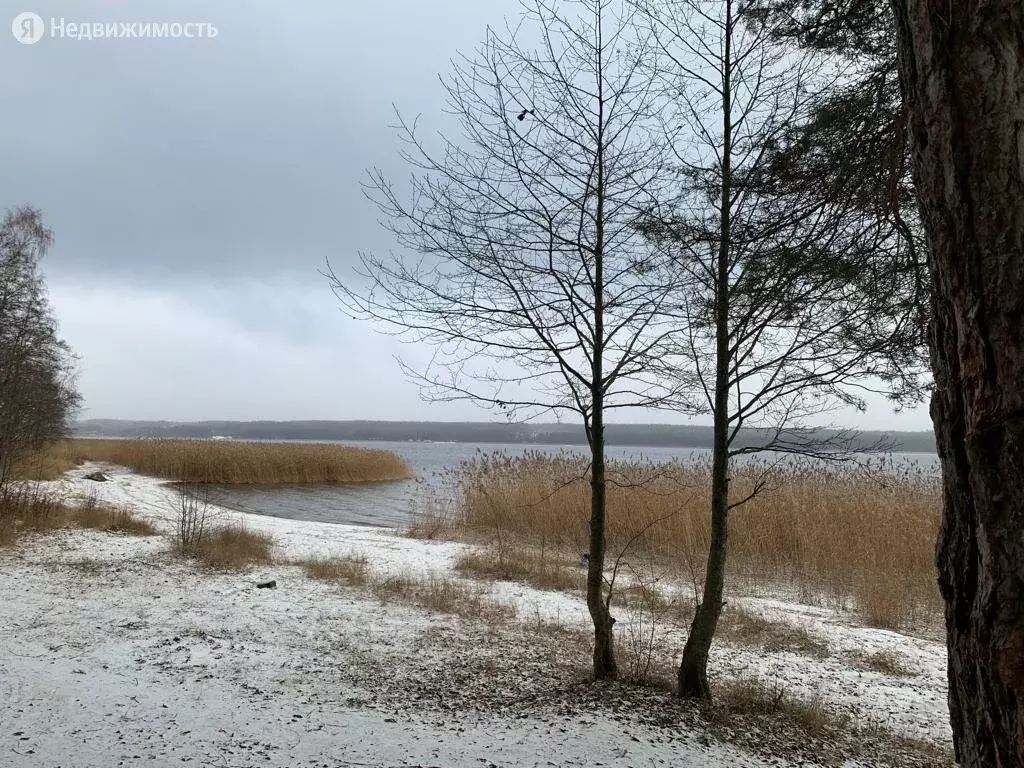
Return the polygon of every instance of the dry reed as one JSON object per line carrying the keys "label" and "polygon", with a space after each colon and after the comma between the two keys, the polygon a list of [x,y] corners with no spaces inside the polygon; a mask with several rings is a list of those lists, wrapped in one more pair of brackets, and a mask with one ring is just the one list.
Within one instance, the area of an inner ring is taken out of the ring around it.
{"label": "dry reed", "polygon": [[[770,487],[730,513],[729,583],[754,591],[774,591],[795,587],[804,600],[830,600],[855,609],[872,625],[909,629],[933,626],[941,609],[932,559],[939,521],[940,493],[934,478],[916,470],[895,468],[841,471],[809,466],[792,466],[775,472]],[[417,528],[421,535],[425,531],[508,548],[509,543],[565,552],[570,558],[587,549],[589,504],[586,461],[577,456],[535,453],[524,456],[481,455],[447,474]],[[607,541],[612,558],[620,553],[655,560],[672,569],[686,583],[699,584],[706,558],[709,534],[709,467],[676,463],[661,466],[613,461],[609,468]],[[766,468],[750,464],[733,472],[732,498],[744,499]]]}
{"label": "dry reed", "polygon": [[125,466],[139,473],[173,480],[228,485],[341,484],[400,480],[412,476],[406,462],[392,452],[333,444],[196,440],[135,439],[73,439],[53,447],[54,462],[102,461]]}
{"label": "dry reed", "polygon": [[58,479],[61,475],[77,466],[82,460],[74,455],[69,446],[69,441],[61,440],[45,446],[20,460],[13,468],[13,477],[18,480],[33,481],[48,481]]}

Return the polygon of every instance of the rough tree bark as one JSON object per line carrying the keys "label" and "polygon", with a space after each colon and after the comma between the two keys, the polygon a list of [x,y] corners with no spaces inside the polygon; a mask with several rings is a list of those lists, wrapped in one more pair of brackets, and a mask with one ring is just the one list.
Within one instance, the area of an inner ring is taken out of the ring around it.
{"label": "rough tree bark", "polygon": [[932,350],[935,385],[931,411],[944,475],[944,512],[937,552],[940,586],[945,600],[949,663],[949,702],[957,761],[965,768],[1018,768],[1024,764],[1024,4],[1017,0],[893,0],[900,40],[900,61],[905,97],[911,113],[916,182],[931,252],[931,270],[934,284]]}

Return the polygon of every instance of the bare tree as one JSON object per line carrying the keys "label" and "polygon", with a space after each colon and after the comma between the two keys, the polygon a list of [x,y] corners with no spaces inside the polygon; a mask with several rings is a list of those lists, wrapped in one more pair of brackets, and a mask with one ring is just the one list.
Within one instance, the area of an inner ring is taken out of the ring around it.
{"label": "bare tree", "polygon": [[570,414],[582,419],[589,445],[591,504],[587,601],[595,632],[593,667],[596,680],[616,677],[610,595],[605,578],[605,419],[607,411],[627,407],[661,407],[672,401],[672,388],[665,385],[666,354],[678,323],[670,316],[678,285],[670,263],[636,228],[641,217],[655,215],[666,198],[664,143],[659,126],[664,97],[650,64],[658,54],[628,5],[612,0],[530,0],[520,21],[501,32],[490,31],[475,55],[458,60],[446,81],[447,111],[459,121],[462,135],[432,148],[409,122],[400,121],[405,160],[413,169],[410,196],[402,196],[381,172],[373,172],[368,190],[402,250],[386,256],[363,255],[360,273],[367,286],[356,286],[327,269],[338,297],[352,315],[380,322],[409,341],[432,345],[436,354],[423,371],[404,366],[432,400],[466,400],[502,411],[514,419]]}
{"label": "bare tree", "polygon": [[0,488],[6,484],[16,463],[46,443],[66,434],[69,417],[77,406],[79,398],[74,386],[73,359],[66,344],[58,337],[56,324],[38,268],[41,259],[52,242],[52,232],[43,225],[39,211],[26,207],[8,211],[0,224]]}
{"label": "bare tree", "polygon": [[193,554],[209,532],[210,522],[209,498],[210,493],[208,484],[192,481],[176,483],[176,496],[174,509],[176,528],[175,535],[177,548],[184,554]]}
{"label": "bare tree", "polygon": [[909,107],[916,185],[930,247],[930,268],[933,286],[932,362],[935,379],[932,412],[944,481],[944,508],[937,553],[940,586],[945,601],[949,664],[949,700],[956,758],[963,768],[1007,768],[1024,765],[1024,335],[1024,166],[1022,159],[1021,106],[1024,102],[1024,6],[1017,0],[954,3],[935,0],[892,0],[898,30],[900,65],[905,103]]}
{"label": "bare tree", "polygon": [[709,699],[708,656],[723,605],[729,515],[772,483],[771,465],[740,494],[731,494],[731,473],[737,458],[754,453],[793,454],[828,461],[846,460],[865,448],[852,430],[823,431],[817,421],[839,406],[865,407],[863,394],[874,391],[907,398],[919,394],[921,353],[917,317],[901,299],[909,287],[905,272],[888,261],[893,249],[881,247],[878,228],[866,230],[848,226],[850,201],[839,195],[800,196],[779,183],[772,160],[794,125],[808,118],[816,93],[838,76],[810,57],[797,56],[776,43],[771,25],[746,23],[739,0],[666,0],[644,3],[645,13],[673,65],[668,73],[678,108],[667,120],[686,129],[673,145],[682,192],[674,218],[651,219],[644,227],[651,239],[675,254],[685,285],[679,297],[686,330],[683,380],[695,382],[690,408],[712,414],[714,426],[710,499],[712,532],[702,591],[677,675],[680,695]]}

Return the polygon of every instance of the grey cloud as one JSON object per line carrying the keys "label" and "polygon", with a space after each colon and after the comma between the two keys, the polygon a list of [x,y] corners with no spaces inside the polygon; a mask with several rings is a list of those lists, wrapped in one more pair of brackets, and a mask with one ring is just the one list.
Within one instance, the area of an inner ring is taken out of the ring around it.
{"label": "grey cloud", "polygon": [[[424,361],[430,351],[404,346],[342,316],[318,270],[327,256],[344,273],[358,250],[390,247],[359,187],[366,167],[376,164],[400,176],[392,104],[436,127],[444,124],[442,93],[437,78],[453,55],[478,45],[485,28],[518,11],[518,0],[306,0],[286,3],[269,0],[32,0],[9,7],[9,19],[0,17],[0,86],[6,109],[0,128],[0,208],[30,202],[41,207],[57,241],[45,266],[64,333],[82,358],[81,384],[91,416],[147,418],[334,418],[451,419],[488,417],[470,406],[423,406],[413,385],[402,379],[393,355]],[[8,33],[10,18],[24,10],[77,22],[211,22],[220,30],[215,40],[45,40],[22,46]],[[882,404],[870,418],[851,416],[852,421],[924,428],[928,422],[923,410],[894,421]],[[664,419],[663,415],[637,414],[635,420]]]}
{"label": "grey cloud", "polygon": [[393,101],[412,113],[439,108],[436,76],[459,47],[472,47],[487,21],[501,19],[502,5],[459,0],[443,4],[404,0],[374,3],[337,2],[214,4],[191,2],[49,2],[34,9],[44,17],[81,21],[209,21],[220,29],[215,40],[45,40],[24,47],[5,34],[0,51],[0,84],[17,106],[18,119],[0,125],[0,198],[10,204],[28,200],[43,208],[58,237],[50,267],[54,272],[84,278],[103,272],[125,282],[247,279],[285,274],[300,275],[312,282],[325,257],[344,260],[360,248],[387,247],[359,187],[367,165],[395,163],[396,145],[389,129]]}
{"label": "grey cloud", "polygon": [[[101,417],[195,419],[423,418],[423,406],[415,389],[398,375],[392,358],[395,353],[418,355],[417,350],[369,334],[367,329],[338,315],[328,322],[321,337],[296,339],[274,327],[260,327],[244,317],[228,316],[217,306],[190,303],[174,293],[74,287],[57,284],[51,293],[60,310],[64,333],[80,356],[80,386],[86,395],[87,415]],[[453,407],[430,407],[434,418],[462,418],[468,414]],[[329,308],[325,302],[318,308],[327,319]]]}

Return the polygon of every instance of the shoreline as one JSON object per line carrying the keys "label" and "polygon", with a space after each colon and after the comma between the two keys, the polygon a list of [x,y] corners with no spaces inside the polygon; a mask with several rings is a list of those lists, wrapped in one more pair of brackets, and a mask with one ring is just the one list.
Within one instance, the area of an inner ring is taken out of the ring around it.
{"label": "shoreline", "polygon": [[[302,762],[465,765],[483,757],[499,765],[594,764],[599,754],[611,765],[649,764],[756,767],[771,764],[750,745],[726,743],[706,725],[652,726],[638,716],[621,722],[600,705],[553,720],[544,697],[569,695],[585,704],[596,686],[575,689],[587,658],[565,638],[587,632],[589,621],[584,602],[574,594],[538,590],[517,582],[479,582],[457,576],[453,564],[472,545],[405,538],[391,529],[275,518],[217,509],[218,520],[272,535],[279,560],[361,555],[379,579],[440,579],[470,583],[515,613],[507,624],[493,625],[384,600],[374,594],[307,579],[297,566],[280,562],[239,573],[210,573],[169,554],[169,542],[74,530],[33,539],[0,554],[0,585],[11,597],[0,609],[0,621],[12,630],[0,636],[0,658],[11,659],[0,678],[0,688],[13,695],[11,730],[30,735],[37,764],[110,765],[115,752],[151,755],[155,738],[161,760],[191,750],[212,764],[214,755],[249,754],[226,764],[289,766]],[[802,628],[829,645],[825,659],[716,642],[711,665],[721,679],[757,675],[808,699],[815,698],[856,725],[886,727],[900,737],[949,744],[945,694],[945,647],[940,643],[854,625],[843,612],[768,597],[741,599],[747,609]],[[166,533],[172,525],[174,492],[166,482],[91,462],[39,487],[65,496],[125,505]],[[857,653],[894,652],[905,658],[912,676],[886,675],[859,665]],[[681,646],[680,629],[666,627],[660,641],[672,653]],[[97,468],[110,473],[106,484],[82,479]],[[278,589],[256,591],[254,583],[276,578]],[[486,671],[504,665],[513,680]],[[628,631],[630,617],[618,610],[621,626]],[[534,695],[536,707],[516,704]]]}

